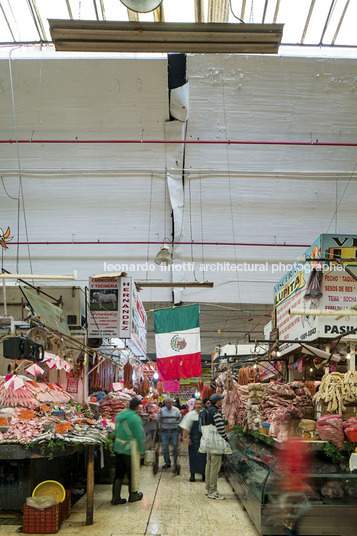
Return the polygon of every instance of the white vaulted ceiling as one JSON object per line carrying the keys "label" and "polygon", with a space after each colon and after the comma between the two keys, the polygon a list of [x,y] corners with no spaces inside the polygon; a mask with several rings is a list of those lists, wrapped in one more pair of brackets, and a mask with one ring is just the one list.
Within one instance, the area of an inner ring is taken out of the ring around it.
{"label": "white vaulted ceiling", "polygon": [[[185,289],[181,295],[184,302],[195,302],[263,305],[272,303],[273,285],[285,272],[272,271],[272,263],[293,262],[321,232],[357,233],[355,213],[357,186],[353,173],[357,160],[357,147],[328,146],[228,145],[185,145],[185,197],[183,242],[217,242],[246,244],[237,246],[181,245],[175,246],[175,264],[194,260],[197,272],[176,272],[177,280],[213,281],[214,289]],[[123,264],[151,262],[159,249],[157,244],[100,244],[104,242],[158,242],[171,237],[170,207],[165,186],[166,151],[170,148],[164,144],[19,144],[29,242],[49,242],[30,246],[34,273],[66,274],[78,268],[80,284],[85,285],[90,275],[104,272],[103,262]],[[357,65],[354,60],[342,59],[212,55],[206,56],[194,55],[187,58],[187,76],[189,83],[189,115],[186,140],[308,142],[352,143],[357,141]],[[15,50],[12,63],[18,138],[29,140],[124,139],[164,140],[169,111],[166,58],[146,59],[79,59],[19,59]],[[8,60],[3,58],[0,62],[0,140],[15,139]],[[9,195],[17,197],[19,184],[16,148],[14,144],[0,144],[0,165],[4,183]],[[0,228],[10,227],[15,241],[17,237],[17,201],[9,198],[0,182]],[[198,264],[224,262],[233,263],[267,263],[268,271],[225,272],[199,269]],[[172,297],[171,289],[144,288],[141,295],[146,302],[170,302]],[[129,270],[136,280],[171,281],[171,273],[150,272]],[[4,268],[16,272],[16,245],[10,244],[4,255]],[[29,272],[28,249],[21,244],[19,262],[20,272]],[[24,221],[21,213],[20,242],[26,241]],[[68,242],[64,245],[51,245],[51,242]],[[78,242],[99,242],[88,246]]]}

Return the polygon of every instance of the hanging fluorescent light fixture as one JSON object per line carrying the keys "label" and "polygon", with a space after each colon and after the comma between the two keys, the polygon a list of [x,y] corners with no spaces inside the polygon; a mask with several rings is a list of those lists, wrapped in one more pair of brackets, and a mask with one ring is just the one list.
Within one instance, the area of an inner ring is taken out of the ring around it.
{"label": "hanging fluorescent light fixture", "polygon": [[162,0],[120,0],[122,4],[123,4],[129,9],[132,11],[140,13],[147,13],[152,11],[158,8],[162,2]]}
{"label": "hanging fluorescent light fixture", "polygon": [[210,53],[277,54],[281,41],[284,24],[245,24],[223,23],[176,23],[131,21],[125,22],[107,21],[71,20],[61,20],[49,19],[51,37],[57,51],[98,52],[191,53]]}
{"label": "hanging fluorescent light fixture", "polygon": [[161,245],[160,250],[157,254],[155,258],[155,263],[159,265],[168,266],[173,264],[173,262],[169,249],[168,245],[164,243],[164,244]]}

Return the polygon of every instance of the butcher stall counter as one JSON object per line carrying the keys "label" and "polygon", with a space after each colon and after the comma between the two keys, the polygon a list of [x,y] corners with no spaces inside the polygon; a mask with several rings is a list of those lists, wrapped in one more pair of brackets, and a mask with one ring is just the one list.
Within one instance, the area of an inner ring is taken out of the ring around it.
{"label": "butcher stall counter", "polygon": [[[279,442],[256,433],[254,436],[247,434],[237,436],[233,431],[229,436],[229,440],[233,453],[225,457],[225,468],[226,476],[258,531],[262,535],[281,535],[285,534],[282,524],[277,522],[273,514],[277,496],[276,489],[277,476],[276,457]],[[357,508],[357,472],[350,473],[347,461],[337,462],[328,457],[324,449],[325,442],[307,442],[314,453],[314,460],[306,476],[314,491],[309,498],[310,507],[299,524],[299,534],[303,536],[355,536],[356,532]],[[348,461],[348,453],[344,457]]]}

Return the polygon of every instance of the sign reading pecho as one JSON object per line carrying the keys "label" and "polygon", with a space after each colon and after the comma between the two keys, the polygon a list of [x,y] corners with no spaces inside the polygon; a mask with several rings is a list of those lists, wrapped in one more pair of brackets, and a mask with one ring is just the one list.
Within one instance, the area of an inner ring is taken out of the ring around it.
{"label": "sign reading pecho", "polygon": [[[321,338],[332,338],[350,331],[357,327],[357,317],[339,316],[337,311],[357,305],[357,281],[345,271],[344,266],[354,273],[357,273],[357,235],[338,235],[322,234],[305,253],[309,261],[303,264],[295,263],[291,271],[286,274],[274,288],[274,302],[276,317],[276,326],[279,331],[279,340],[288,340],[311,341]],[[315,309],[336,310],[336,316],[320,316],[313,313]],[[285,343],[279,348],[283,355],[299,346],[293,343]],[[304,309],[308,314],[299,316],[289,314],[290,309]],[[349,335],[350,340],[356,339],[356,335]]]}

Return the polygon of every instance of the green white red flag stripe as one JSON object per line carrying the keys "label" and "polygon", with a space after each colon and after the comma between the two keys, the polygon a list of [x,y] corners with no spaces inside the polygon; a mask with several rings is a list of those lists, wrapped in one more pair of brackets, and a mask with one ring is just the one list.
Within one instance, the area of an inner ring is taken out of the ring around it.
{"label": "green white red flag stripe", "polygon": [[161,379],[168,381],[183,378],[188,378],[202,375],[199,317],[199,304],[194,305],[154,311],[155,337],[158,373]]}

